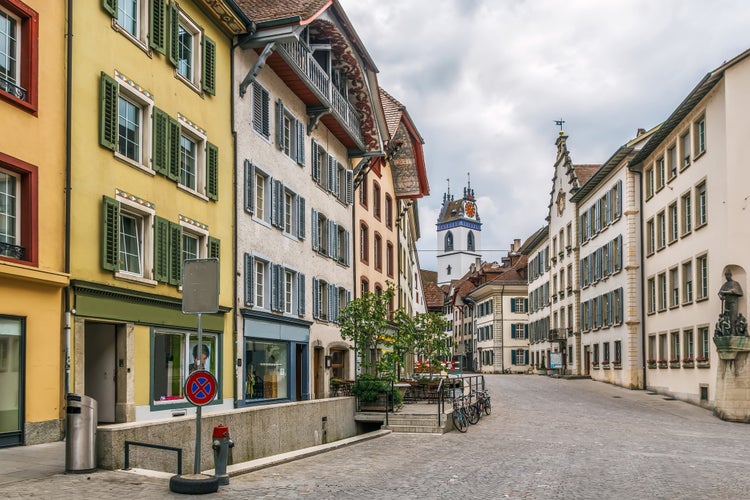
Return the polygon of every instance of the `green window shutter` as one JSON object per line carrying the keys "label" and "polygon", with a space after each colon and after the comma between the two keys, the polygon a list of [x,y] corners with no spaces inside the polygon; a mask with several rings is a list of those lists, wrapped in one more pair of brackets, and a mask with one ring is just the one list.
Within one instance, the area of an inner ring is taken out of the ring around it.
{"label": "green window shutter", "polygon": [[178,286],[182,285],[183,264],[182,241],[182,227],[178,224],[169,222],[169,240],[168,253],[169,257],[168,270],[168,280],[170,284]]}
{"label": "green window shutter", "polygon": [[218,147],[210,143],[206,143],[206,173],[207,177],[206,188],[206,194],[208,198],[215,201],[218,200]]}
{"label": "green window shutter", "polygon": [[113,151],[117,148],[118,126],[118,94],[119,84],[112,78],[103,72],[101,73],[100,92],[101,107],[100,112],[100,144],[104,147]]}
{"label": "green window shutter", "polygon": [[511,363],[512,365],[516,365],[516,350],[511,350]]}
{"label": "green window shutter", "polygon": [[150,12],[150,47],[161,54],[165,54],[166,50],[167,13],[165,4],[163,0],[152,0]]}
{"label": "green window shutter", "polygon": [[220,240],[217,238],[209,237],[208,242],[208,258],[215,258],[220,259]]}
{"label": "green window shutter", "polygon": [[156,216],[154,226],[154,277],[156,281],[165,282],[169,281],[169,229],[169,221],[163,218]]}
{"label": "green window shutter", "polygon": [[216,45],[214,41],[209,38],[204,36],[203,39],[203,74],[202,85],[203,91],[211,95],[215,95],[216,73]]}
{"label": "green window shutter", "polygon": [[515,298],[511,298],[511,302],[510,300],[511,306],[511,312],[516,312],[516,300]]}
{"label": "green window shutter", "polygon": [[171,64],[176,67],[178,63],[179,55],[179,40],[178,36],[179,24],[179,12],[175,3],[170,2],[168,10],[169,10],[169,23],[170,27],[169,36],[168,59]]}
{"label": "green window shutter", "polygon": [[117,271],[119,268],[119,234],[120,212],[119,202],[106,196],[103,196],[102,215],[103,215],[101,256],[102,268],[112,271]]}
{"label": "green window shutter", "polygon": [[168,145],[168,115],[160,109],[153,107],[153,128],[152,132],[153,146],[152,167],[154,171],[166,176],[168,173],[168,160],[169,156]]}
{"label": "green window shutter", "polygon": [[516,324],[512,324],[511,327],[511,338],[513,339],[517,338],[517,326]]}
{"label": "green window shutter", "polygon": [[176,181],[179,179],[180,169],[180,139],[181,131],[179,123],[177,120],[171,117],[168,117],[168,164],[167,175],[169,179]]}
{"label": "green window shutter", "polygon": [[117,0],[102,0],[102,7],[112,18],[117,17],[117,10],[118,4]]}

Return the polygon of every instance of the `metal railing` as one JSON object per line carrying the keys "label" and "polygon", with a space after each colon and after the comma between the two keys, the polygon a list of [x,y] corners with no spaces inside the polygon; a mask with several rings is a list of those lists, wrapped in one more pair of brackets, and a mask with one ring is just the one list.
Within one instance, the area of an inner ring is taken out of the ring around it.
{"label": "metal railing", "polygon": [[287,42],[278,45],[279,51],[289,63],[297,67],[309,82],[330,104],[335,114],[346,128],[351,133],[361,141],[360,119],[355,107],[332,85],[330,76],[319,64],[312,55],[309,49],[299,42]]}
{"label": "metal railing", "polygon": [[456,392],[460,389],[461,393],[470,395],[485,389],[485,382],[484,375],[473,375],[471,376],[463,376],[451,378],[442,378],[438,387],[438,426],[442,426],[442,418],[445,409],[446,399],[452,400],[456,396]]}
{"label": "metal railing", "polygon": [[124,441],[125,449],[124,451],[125,455],[124,470],[130,470],[130,446],[138,446],[169,451],[175,451],[177,454],[177,474],[182,475],[182,449],[163,445],[130,441]]}
{"label": "metal railing", "polygon": [[27,100],[27,92],[24,88],[19,86],[12,82],[1,76],[0,77],[0,89],[12,95],[21,100]]}
{"label": "metal railing", "polygon": [[0,255],[13,258],[19,260],[25,260],[25,248],[21,246],[15,245],[8,243],[0,242]]}

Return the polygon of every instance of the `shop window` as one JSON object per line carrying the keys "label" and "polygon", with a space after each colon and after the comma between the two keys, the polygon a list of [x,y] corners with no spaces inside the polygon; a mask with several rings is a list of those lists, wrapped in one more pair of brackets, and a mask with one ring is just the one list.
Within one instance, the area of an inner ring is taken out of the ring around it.
{"label": "shop window", "polygon": [[287,388],[288,384],[287,375],[289,371],[289,343],[257,339],[247,339],[245,343],[245,364],[246,368],[245,387],[245,397],[250,400],[265,399],[283,399],[288,398]]}
{"label": "shop window", "polygon": [[152,381],[153,401],[157,404],[184,400],[184,382],[189,373],[199,368],[202,362],[205,370],[209,371],[218,379],[220,375],[218,368],[218,355],[217,351],[218,339],[216,335],[204,333],[202,337],[202,347],[198,346],[197,334],[188,332],[164,331],[156,330],[153,336]]}

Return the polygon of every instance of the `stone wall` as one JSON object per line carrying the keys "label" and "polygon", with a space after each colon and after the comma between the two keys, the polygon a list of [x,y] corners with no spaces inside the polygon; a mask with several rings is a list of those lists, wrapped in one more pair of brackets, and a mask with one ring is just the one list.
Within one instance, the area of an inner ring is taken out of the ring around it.
{"label": "stone wall", "polygon": [[[355,397],[340,397],[327,399],[249,407],[204,415],[202,419],[201,460],[201,470],[213,469],[212,431],[216,425],[227,425],[235,446],[230,450],[229,465],[347,438],[356,435],[356,425],[354,417],[356,408]],[[166,420],[108,425],[97,427],[97,466],[104,469],[119,469],[124,467],[125,453],[125,441],[164,445],[182,449],[182,474],[192,473],[194,464],[195,432],[195,416],[186,416]],[[176,453],[137,446],[130,446],[130,467],[177,473]]]}

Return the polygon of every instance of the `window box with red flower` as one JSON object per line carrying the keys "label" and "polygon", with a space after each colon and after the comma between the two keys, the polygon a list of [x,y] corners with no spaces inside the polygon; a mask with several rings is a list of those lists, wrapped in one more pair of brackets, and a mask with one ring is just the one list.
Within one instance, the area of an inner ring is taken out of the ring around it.
{"label": "window box with red flower", "polygon": [[710,366],[710,361],[708,357],[704,356],[700,356],[695,359],[698,368],[709,368]]}
{"label": "window box with red flower", "polygon": [[685,368],[694,368],[695,364],[695,361],[693,357],[686,357],[682,359],[682,367]]}
{"label": "window box with red flower", "polygon": [[678,358],[673,358],[669,360],[669,364],[670,368],[680,368],[681,366],[680,359]]}
{"label": "window box with red flower", "polygon": [[668,366],[668,361],[665,359],[659,359],[657,362],[659,368],[667,368]]}

